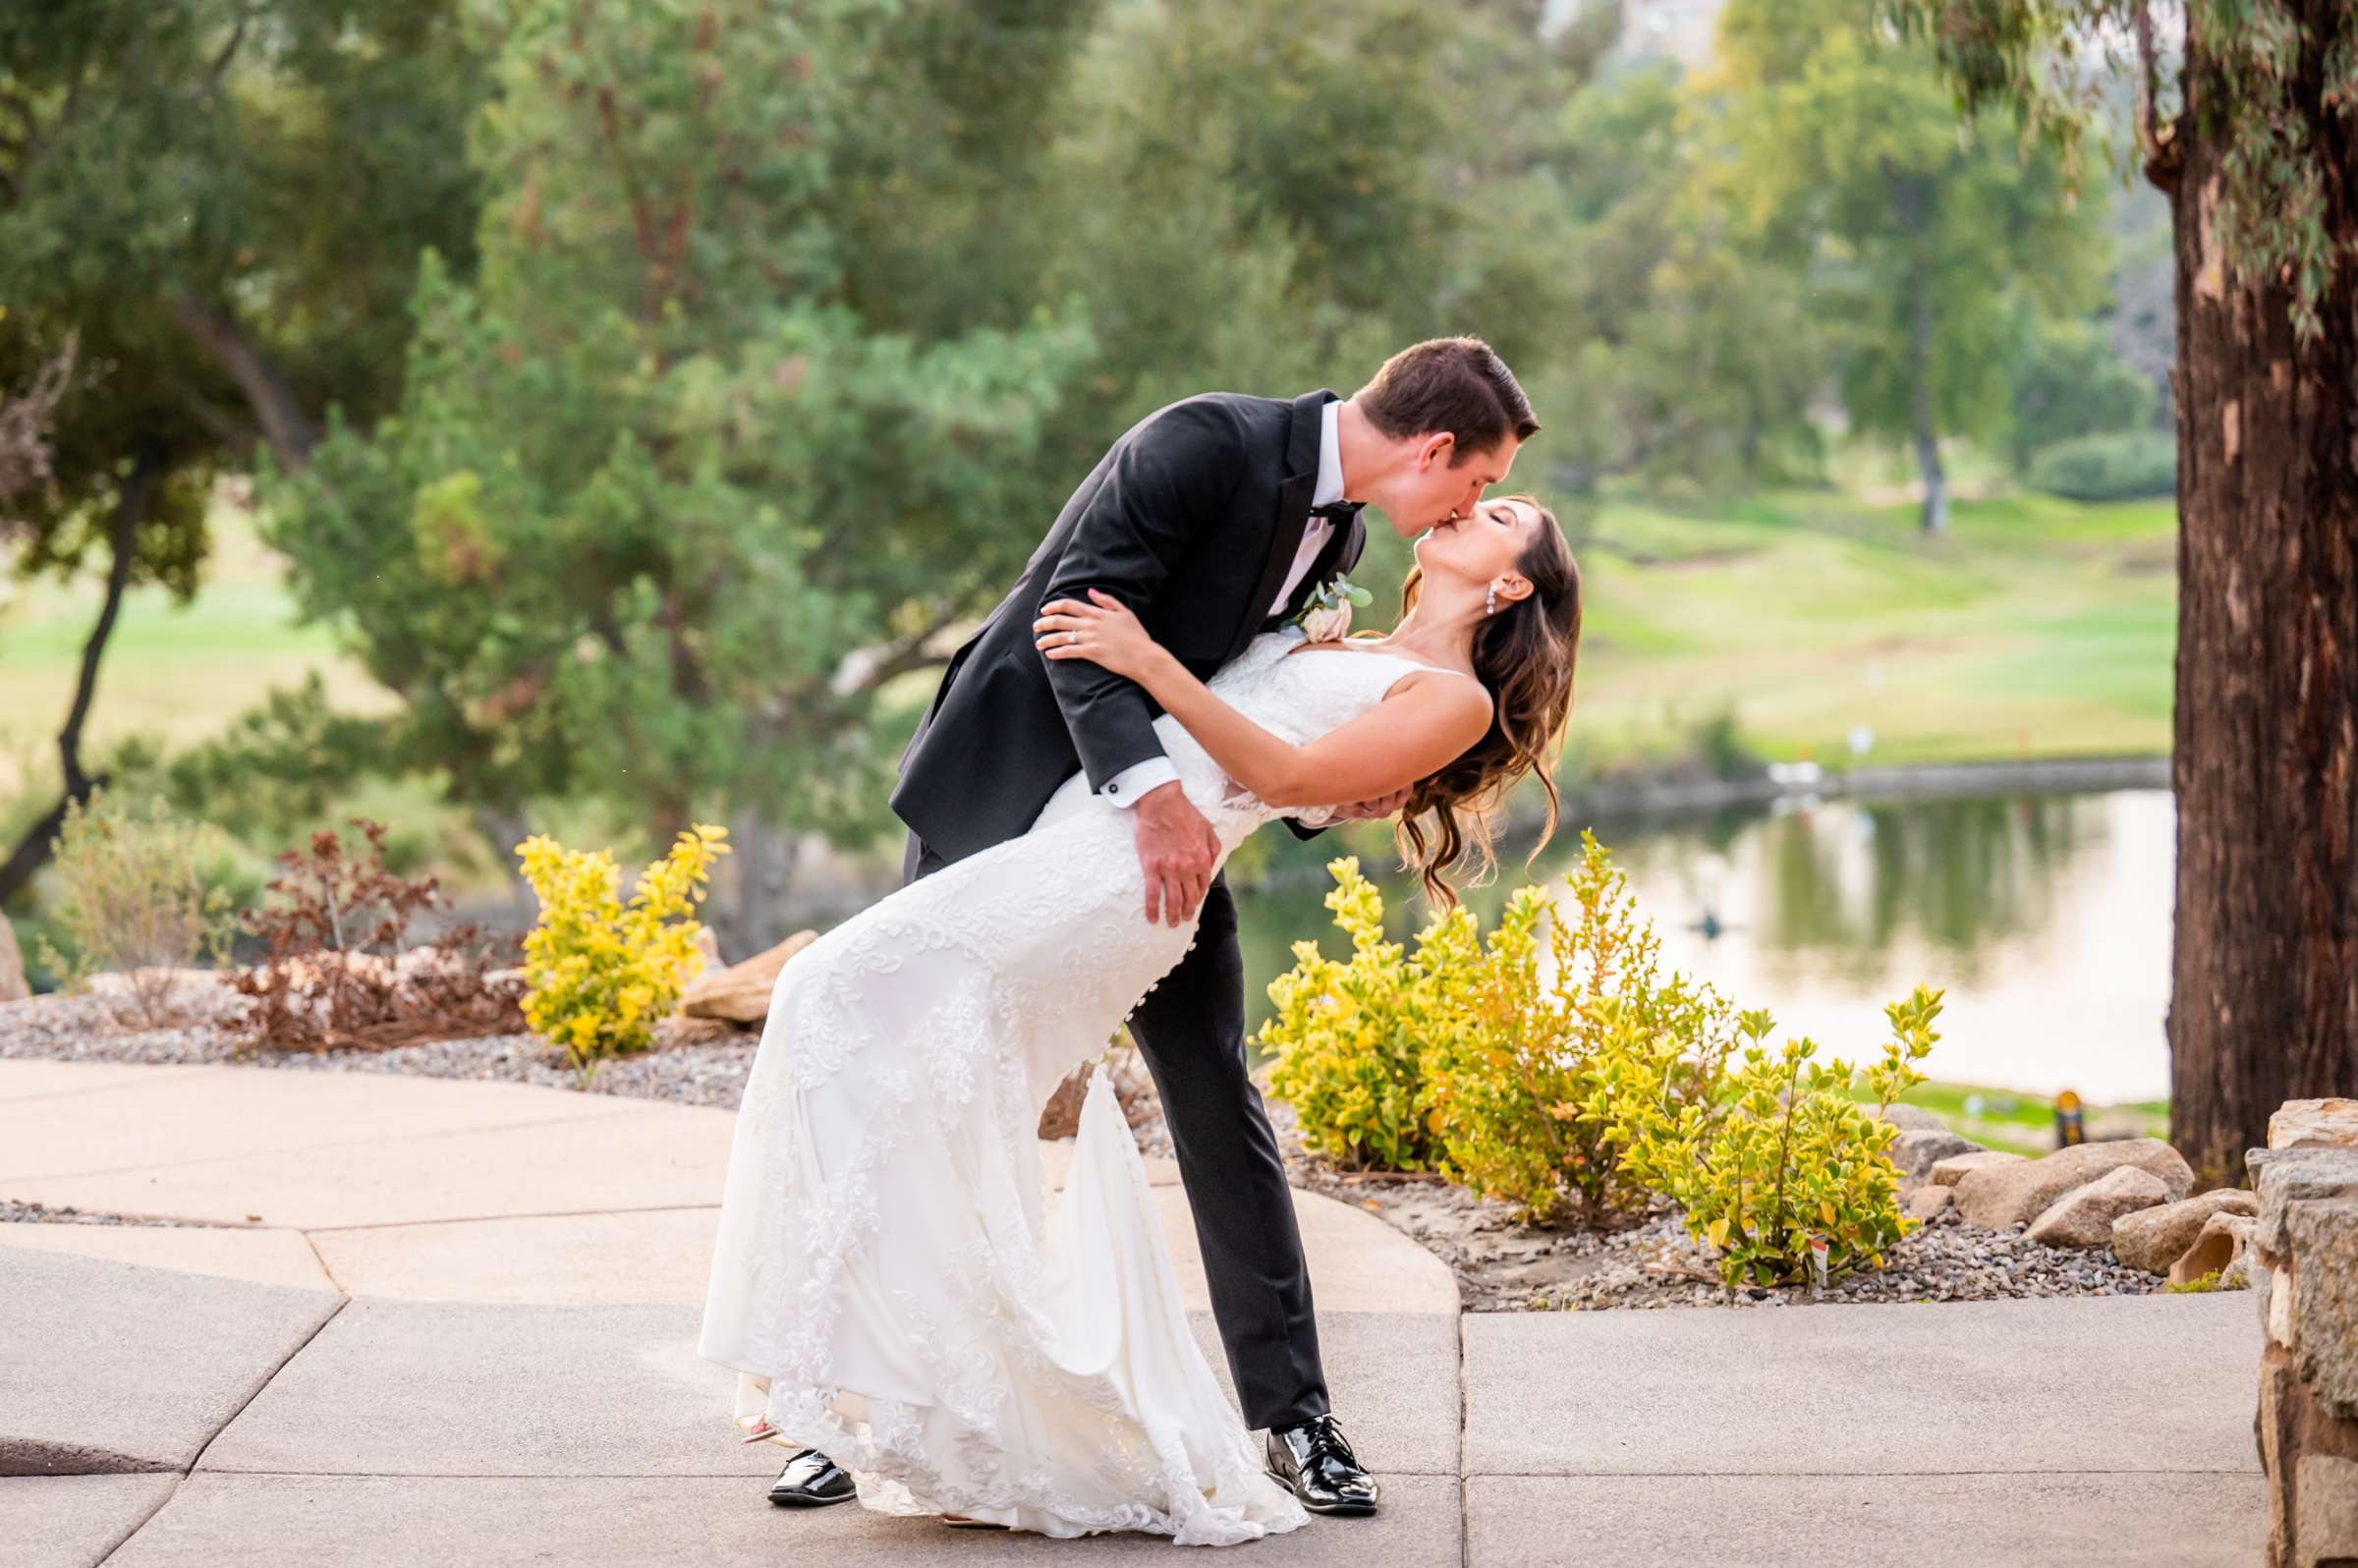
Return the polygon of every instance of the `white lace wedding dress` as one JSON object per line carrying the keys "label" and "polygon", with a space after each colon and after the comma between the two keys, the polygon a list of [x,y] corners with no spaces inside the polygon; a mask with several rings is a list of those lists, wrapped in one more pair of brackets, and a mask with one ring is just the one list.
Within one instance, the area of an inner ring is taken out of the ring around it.
{"label": "white lace wedding dress", "polygon": [[[1304,1524],[1299,1503],[1273,1480],[1189,1330],[1137,1148],[1102,1071],[1090,1084],[1068,1183],[1049,1216],[1034,1131],[1046,1097],[1194,943],[1194,927],[1148,924],[1130,818],[1075,777],[1049,801],[1029,832],[911,884],[828,932],[782,971],[736,1123],[699,1353],[738,1372],[737,1423],[823,1452],[853,1474],[866,1506],[899,1514],[954,1513],[1057,1537],[1132,1529],[1198,1545],[1242,1542]],[[1394,654],[1324,648],[1288,656],[1303,635],[1293,628],[1257,638],[1210,685],[1272,733],[1303,743],[1365,711],[1416,666]],[[1189,796],[1213,824],[1225,855],[1279,812],[1237,791],[1210,757],[1167,715],[1155,727]]]}

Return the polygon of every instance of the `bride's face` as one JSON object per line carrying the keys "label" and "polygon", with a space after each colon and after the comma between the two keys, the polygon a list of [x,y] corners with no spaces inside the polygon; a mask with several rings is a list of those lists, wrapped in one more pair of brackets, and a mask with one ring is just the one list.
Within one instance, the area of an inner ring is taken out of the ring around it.
{"label": "bride's face", "polygon": [[1429,582],[1455,581],[1478,587],[1490,584],[1515,571],[1542,524],[1538,511],[1526,503],[1504,499],[1476,503],[1468,517],[1440,523],[1417,540],[1413,551]]}

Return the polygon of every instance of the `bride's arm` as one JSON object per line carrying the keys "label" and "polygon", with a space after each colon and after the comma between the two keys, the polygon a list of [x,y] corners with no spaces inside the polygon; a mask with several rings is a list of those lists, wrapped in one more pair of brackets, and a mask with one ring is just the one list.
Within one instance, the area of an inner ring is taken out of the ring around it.
{"label": "bride's arm", "polygon": [[1063,598],[1044,605],[1033,629],[1046,659],[1088,659],[1136,682],[1186,728],[1231,778],[1269,807],[1316,807],[1381,798],[1429,776],[1481,740],[1492,721],[1491,699],[1476,681],[1435,673],[1409,677],[1374,708],[1307,745],[1295,746],[1256,724],[1217,696],[1151,638],[1122,602],[1092,588],[1093,605]]}

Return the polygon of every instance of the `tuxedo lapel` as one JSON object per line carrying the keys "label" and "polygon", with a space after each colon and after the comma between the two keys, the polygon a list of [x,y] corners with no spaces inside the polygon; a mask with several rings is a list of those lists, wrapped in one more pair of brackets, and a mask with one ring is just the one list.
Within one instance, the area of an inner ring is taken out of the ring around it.
{"label": "tuxedo lapel", "polygon": [[1231,659],[1240,654],[1268,616],[1269,608],[1300,546],[1317,485],[1323,405],[1337,398],[1329,389],[1321,389],[1293,399],[1286,454],[1286,470],[1280,483],[1268,553],[1232,636],[1226,656]]}

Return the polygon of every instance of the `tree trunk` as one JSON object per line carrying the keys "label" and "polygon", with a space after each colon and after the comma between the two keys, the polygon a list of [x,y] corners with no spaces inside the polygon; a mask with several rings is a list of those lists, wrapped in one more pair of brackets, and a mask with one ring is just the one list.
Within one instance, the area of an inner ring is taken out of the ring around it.
{"label": "tree trunk", "polygon": [[1932,358],[1934,327],[1934,300],[1927,270],[1920,265],[1911,275],[1912,310],[1910,362],[1913,442],[1924,488],[1921,531],[1928,535],[1944,535],[1948,521],[1948,504],[1935,420]]}
{"label": "tree trunk", "polygon": [[730,854],[717,868],[712,892],[702,917],[712,927],[723,952],[739,961],[768,949],[790,933],[784,918],[786,898],[792,887],[799,845],[797,836],[780,831],[749,808],[735,812],[729,823]]}
{"label": "tree trunk", "polygon": [[2168,1014],[2173,1141],[2207,1182],[2241,1181],[2246,1148],[2265,1145],[2267,1119],[2284,1098],[2358,1093],[2358,126],[2322,103],[2325,48],[2351,31],[2340,0],[2297,0],[2311,31],[2294,94],[2320,162],[2331,273],[2318,336],[2301,342],[2289,323],[2290,289],[2281,275],[2245,279],[2224,262],[2218,218],[2223,155],[2214,99],[2223,90],[2197,38],[2190,40],[2173,214],[2178,331],[2176,392],[2180,522],[2173,775],[2178,816],[2172,998]]}
{"label": "tree trunk", "polygon": [[183,288],[169,296],[168,305],[175,321],[189,337],[206,351],[238,386],[282,467],[292,471],[305,468],[319,429],[265,356],[253,345],[227,310],[211,307]]}
{"label": "tree trunk", "polygon": [[58,739],[63,790],[59,802],[24,835],[0,871],[0,904],[14,897],[48,859],[70,804],[85,801],[101,781],[84,774],[81,754],[82,733],[94,699],[100,664],[127,591],[138,549],[138,530],[165,474],[166,452],[160,441],[142,441],[118,496],[110,524],[110,567],[102,607],[84,647],[75,697]]}

